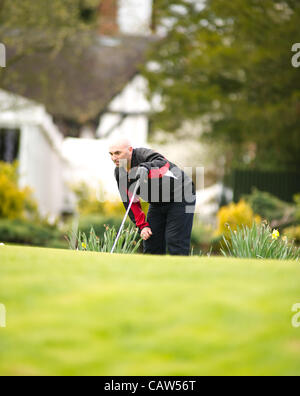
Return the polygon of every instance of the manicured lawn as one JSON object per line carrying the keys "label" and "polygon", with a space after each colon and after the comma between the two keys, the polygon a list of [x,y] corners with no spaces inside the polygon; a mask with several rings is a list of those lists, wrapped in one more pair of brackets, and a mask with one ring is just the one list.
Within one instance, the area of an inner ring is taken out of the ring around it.
{"label": "manicured lawn", "polygon": [[233,260],[223,258],[128,256],[100,254],[18,247],[0,247],[0,303],[5,304],[7,311],[7,328],[0,328],[0,375],[222,375],[300,375],[300,328],[292,328],[292,306],[300,301],[300,263],[267,261]]}

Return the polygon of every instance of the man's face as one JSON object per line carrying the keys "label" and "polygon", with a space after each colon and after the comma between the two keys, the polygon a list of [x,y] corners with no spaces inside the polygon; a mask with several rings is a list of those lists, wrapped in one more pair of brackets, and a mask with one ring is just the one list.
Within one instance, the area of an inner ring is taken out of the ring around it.
{"label": "man's face", "polygon": [[110,147],[110,149],[109,153],[113,162],[114,162],[117,167],[123,166],[121,165],[124,164],[125,160],[127,160],[127,164],[131,165],[130,164],[130,160],[131,162],[133,148],[126,145],[115,145]]}

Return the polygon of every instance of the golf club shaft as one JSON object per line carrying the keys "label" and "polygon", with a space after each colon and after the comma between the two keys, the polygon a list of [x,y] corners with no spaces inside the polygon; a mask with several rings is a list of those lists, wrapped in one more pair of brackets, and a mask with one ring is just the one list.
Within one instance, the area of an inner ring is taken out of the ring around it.
{"label": "golf club shaft", "polygon": [[120,228],[114,244],[112,249],[111,252],[112,254],[114,251],[116,246],[119,239],[124,226],[126,220],[129,213],[134,200],[138,189],[140,185],[140,181],[138,180],[136,184],[136,186],[134,190],[132,198],[128,207],[124,218]]}

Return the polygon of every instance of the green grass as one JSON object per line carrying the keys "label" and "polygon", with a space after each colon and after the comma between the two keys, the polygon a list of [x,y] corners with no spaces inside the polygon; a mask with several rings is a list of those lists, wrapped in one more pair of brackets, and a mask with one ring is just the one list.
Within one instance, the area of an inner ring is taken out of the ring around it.
{"label": "green grass", "polygon": [[5,304],[7,311],[7,328],[0,328],[0,375],[300,375],[300,329],[293,328],[291,324],[293,304],[300,302],[300,264],[293,262],[228,259],[224,258],[129,256],[17,247],[0,247],[0,303]]}

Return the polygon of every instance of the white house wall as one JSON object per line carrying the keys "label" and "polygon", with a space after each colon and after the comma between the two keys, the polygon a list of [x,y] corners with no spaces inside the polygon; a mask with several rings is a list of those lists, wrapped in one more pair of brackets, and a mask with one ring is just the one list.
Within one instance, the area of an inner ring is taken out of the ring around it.
{"label": "white house wall", "polygon": [[147,117],[143,116],[131,116],[126,118],[120,126],[116,128],[109,138],[114,139],[117,137],[125,137],[129,139],[135,147],[140,147],[145,146],[147,141],[148,131],[148,121]]}
{"label": "white house wall", "polygon": [[143,77],[141,75],[137,75],[130,83],[128,83],[121,93],[112,100],[108,108],[108,111],[119,112],[133,113],[150,112],[151,108],[150,104],[146,97],[147,91],[147,80]]}
{"label": "white house wall", "polygon": [[[136,147],[145,146],[147,143],[149,125],[148,118],[148,114],[151,109],[150,104],[146,97],[147,87],[147,81],[142,76],[137,75],[124,89],[121,93],[114,98],[109,105],[106,113],[101,118],[97,132],[97,136],[106,138],[109,132],[111,132],[109,138],[115,138],[116,136],[125,137],[131,140]],[[122,119],[122,114],[126,114],[126,118]]]}
{"label": "white house wall", "polygon": [[84,183],[97,192],[97,197],[99,200],[112,199],[117,199],[119,195],[114,175],[114,169],[115,167],[109,155],[109,142],[105,139],[96,140],[92,139],[84,139],[68,138],[64,140],[63,147],[63,153],[71,165],[70,168],[68,181],[71,188],[82,183]]}
{"label": "white house wall", "polygon": [[40,212],[44,216],[54,217],[59,215],[63,209],[64,196],[63,175],[63,164],[59,155],[49,144],[48,140],[42,132],[40,127],[35,125],[25,125],[21,128],[20,163],[20,182],[21,186],[30,186],[33,190],[34,196],[38,203]]}
{"label": "white house wall", "polygon": [[48,215],[52,218],[59,215],[65,208],[65,186],[63,176],[66,163],[61,154],[62,142],[62,136],[52,121],[51,117],[46,112],[44,107],[21,97],[0,91],[0,128],[5,128],[20,129],[20,140],[19,162],[20,182],[21,187],[29,186],[33,191],[34,196],[38,203],[40,211],[42,215]]}

